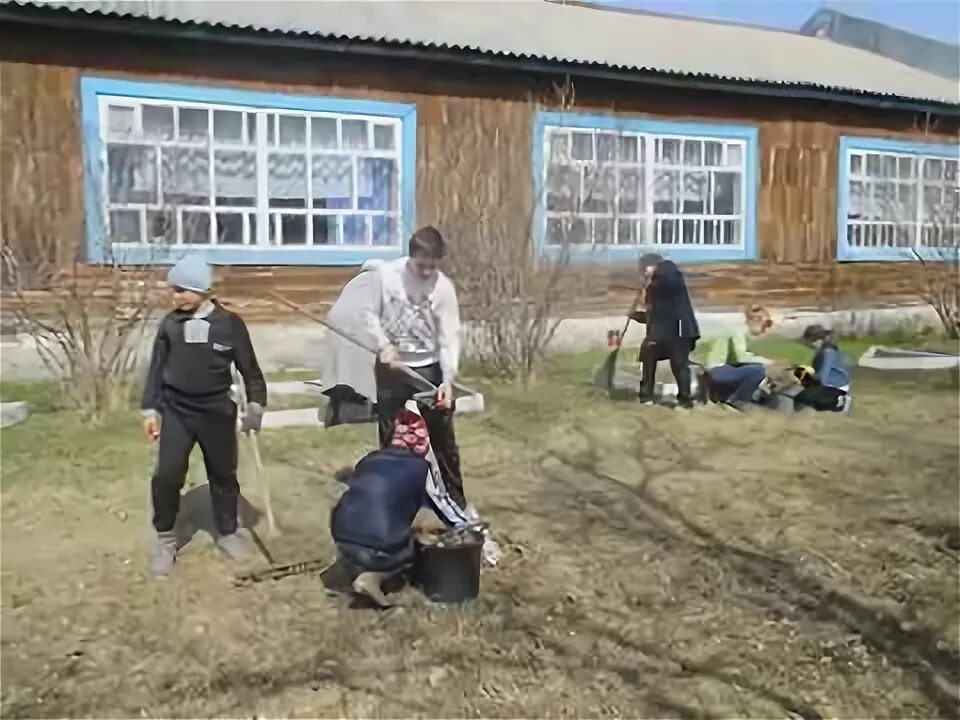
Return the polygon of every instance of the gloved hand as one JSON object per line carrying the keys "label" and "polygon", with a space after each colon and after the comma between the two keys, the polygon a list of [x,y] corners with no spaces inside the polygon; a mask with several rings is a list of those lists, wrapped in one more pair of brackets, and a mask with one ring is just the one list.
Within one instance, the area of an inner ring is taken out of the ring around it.
{"label": "gloved hand", "polygon": [[264,411],[261,405],[257,403],[252,402],[247,404],[247,409],[241,421],[240,431],[248,436],[251,431],[258,433],[261,431],[262,422]]}

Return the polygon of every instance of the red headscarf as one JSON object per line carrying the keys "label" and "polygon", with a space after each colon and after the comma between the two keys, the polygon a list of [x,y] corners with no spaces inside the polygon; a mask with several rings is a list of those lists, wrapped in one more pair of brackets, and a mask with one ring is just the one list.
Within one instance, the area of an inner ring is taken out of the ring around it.
{"label": "red headscarf", "polygon": [[397,415],[395,419],[394,432],[391,443],[391,447],[404,447],[409,449],[417,455],[423,457],[427,452],[430,445],[429,436],[425,421],[420,415],[404,408]]}

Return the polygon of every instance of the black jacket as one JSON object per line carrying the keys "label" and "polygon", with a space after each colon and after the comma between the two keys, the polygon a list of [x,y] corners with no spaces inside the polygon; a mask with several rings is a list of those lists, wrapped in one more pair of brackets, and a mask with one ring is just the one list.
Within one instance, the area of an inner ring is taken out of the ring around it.
{"label": "black jacket", "polygon": [[405,448],[387,448],[369,453],[357,463],[347,489],[335,506],[331,514],[331,533],[335,542],[346,543],[389,554],[403,551],[411,542],[411,526],[419,510],[424,504],[427,473],[430,467],[429,462]]}
{"label": "black jacket", "polygon": [[186,343],[184,333],[184,324],[195,317],[192,313],[172,311],[161,320],[155,340],[141,406],[143,410],[159,410],[166,408],[182,411],[232,413],[235,407],[229,396],[232,383],[231,366],[235,363],[243,379],[248,402],[254,402],[266,407],[267,399],[266,383],[256,357],[246,325],[239,316],[215,304],[213,310],[203,318],[210,325],[206,342]]}
{"label": "black jacket", "polygon": [[678,266],[671,261],[665,260],[658,265],[651,282],[650,297],[650,306],[647,316],[647,337],[656,342],[664,342],[687,337],[693,346],[700,337],[700,332],[683,274]]}

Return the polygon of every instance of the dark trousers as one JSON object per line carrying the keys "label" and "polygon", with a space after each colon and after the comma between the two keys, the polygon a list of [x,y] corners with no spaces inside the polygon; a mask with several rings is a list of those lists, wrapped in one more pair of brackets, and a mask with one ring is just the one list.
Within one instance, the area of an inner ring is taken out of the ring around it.
{"label": "dark trousers", "polygon": [[[461,472],[459,451],[454,430],[454,409],[446,410],[435,409],[419,404],[419,409],[426,423],[432,447],[448,494],[462,509],[467,509]],[[411,386],[403,373],[391,369],[377,362],[375,366],[375,375],[377,386],[377,409],[379,436],[381,448],[389,446],[393,435],[395,417],[404,406],[421,389]],[[411,369],[435,385],[442,383],[442,374],[438,364]]]}
{"label": "dark trousers", "polygon": [[235,405],[232,413],[185,413],[167,408],[163,409],[156,470],[152,479],[153,524],[157,532],[173,531],[180,504],[180,494],[185,482],[190,456],[195,444],[200,445],[210,489],[215,526],[220,535],[229,535],[237,530],[238,499],[240,491],[237,477],[238,445],[236,422],[237,414]]}
{"label": "dark trousers", "polygon": [[831,411],[838,412],[843,411],[847,393],[837,388],[827,386],[814,382],[806,387],[794,397],[795,407],[808,407],[820,411]]}
{"label": "dark trousers", "polygon": [[749,363],[740,365],[723,365],[712,368],[708,371],[712,385],[719,396],[718,401],[731,402],[749,403],[753,401],[754,395],[766,376],[766,371],[763,365],[756,363]]}
{"label": "dark trousers", "polygon": [[640,387],[640,397],[646,399],[653,398],[657,363],[664,360],[668,360],[678,388],[677,401],[682,402],[688,402],[692,401],[691,392],[691,372],[689,364],[689,355],[691,351],[691,342],[689,338],[676,338],[668,340],[644,340],[641,345],[639,356],[642,372]]}

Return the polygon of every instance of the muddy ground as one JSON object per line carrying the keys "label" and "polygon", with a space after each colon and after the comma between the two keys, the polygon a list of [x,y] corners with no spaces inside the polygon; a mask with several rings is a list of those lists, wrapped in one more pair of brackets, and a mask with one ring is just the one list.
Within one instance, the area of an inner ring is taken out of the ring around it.
{"label": "muddy ground", "polygon": [[[329,595],[315,575],[237,588],[232,571],[200,537],[189,545],[168,582],[148,581],[144,574],[147,525],[145,481],[152,452],[140,439],[134,413],[97,428],[50,407],[2,436],[2,713],[4,717],[543,717],[816,718],[839,717],[957,717],[960,676],[958,574],[958,406],[949,377],[858,376],[855,412],[849,416],[734,415],[714,407],[687,414],[609,401],[582,383],[596,358],[576,358],[558,365],[532,390],[486,387],[489,412],[459,422],[468,493],[491,522],[506,552],[501,566],[483,572],[481,598],[469,608],[433,608],[411,590],[399,595],[401,606],[385,613],[351,608],[348,599]],[[260,442],[283,535],[264,541],[279,563],[331,557],[326,517],[339,489],[330,474],[368,449],[376,431],[368,427],[266,432]],[[259,493],[245,453],[241,478],[253,503]]]}

